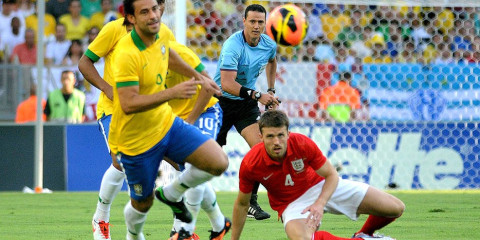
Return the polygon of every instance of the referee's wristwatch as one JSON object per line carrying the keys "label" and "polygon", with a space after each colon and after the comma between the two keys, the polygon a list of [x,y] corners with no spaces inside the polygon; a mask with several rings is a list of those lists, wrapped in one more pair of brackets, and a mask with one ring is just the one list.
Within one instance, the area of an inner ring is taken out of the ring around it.
{"label": "referee's wristwatch", "polygon": [[255,91],[254,97],[257,102],[261,97],[262,93],[258,91]]}
{"label": "referee's wristwatch", "polygon": [[272,92],[274,95],[276,93],[276,89],[274,88],[268,88],[267,92]]}

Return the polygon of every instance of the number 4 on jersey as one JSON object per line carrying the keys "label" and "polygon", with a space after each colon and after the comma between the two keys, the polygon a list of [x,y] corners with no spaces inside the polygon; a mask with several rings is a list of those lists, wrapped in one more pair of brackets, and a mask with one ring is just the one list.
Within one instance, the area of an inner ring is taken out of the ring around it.
{"label": "number 4 on jersey", "polygon": [[294,183],[289,173],[288,175],[287,173],[285,181],[285,186],[294,186]]}

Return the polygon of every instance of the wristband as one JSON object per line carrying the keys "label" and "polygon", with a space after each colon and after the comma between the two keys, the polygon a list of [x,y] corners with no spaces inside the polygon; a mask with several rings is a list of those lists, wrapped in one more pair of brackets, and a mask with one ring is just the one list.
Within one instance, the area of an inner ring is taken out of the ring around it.
{"label": "wristband", "polygon": [[252,89],[247,88],[242,86],[240,90],[240,94],[239,94],[241,98],[248,99],[250,98],[251,99],[254,92],[254,90]]}
{"label": "wristband", "polygon": [[267,92],[273,92],[275,94],[276,93],[276,89],[274,88],[268,88]]}

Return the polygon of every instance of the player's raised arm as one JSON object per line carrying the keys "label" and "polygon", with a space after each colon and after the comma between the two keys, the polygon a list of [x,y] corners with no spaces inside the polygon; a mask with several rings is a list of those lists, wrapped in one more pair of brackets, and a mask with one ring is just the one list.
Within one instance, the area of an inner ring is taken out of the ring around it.
{"label": "player's raised arm", "polygon": [[251,193],[244,193],[240,191],[239,192],[237,198],[234,204],[232,219],[232,225],[231,238],[232,240],[236,240],[240,239],[240,236],[244,226],[250,204]]}

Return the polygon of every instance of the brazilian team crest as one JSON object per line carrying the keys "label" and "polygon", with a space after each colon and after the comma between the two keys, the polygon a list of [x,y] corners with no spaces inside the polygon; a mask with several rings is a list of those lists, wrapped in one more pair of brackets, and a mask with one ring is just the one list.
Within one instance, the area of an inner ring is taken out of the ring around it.
{"label": "brazilian team crest", "polygon": [[163,45],[162,44],[161,50],[162,54],[165,54],[166,52],[166,47]]}
{"label": "brazilian team crest", "polygon": [[292,166],[295,171],[300,172],[304,170],[304,164],[303,159],[298,159],[291,162]]}
{"label": "brazilian team crest", "polygon": [[135,195],[140,196],[144,195],[143,194],[143,192],[142,185],[140,184],[136,184],[135,183],[134,188]]}

